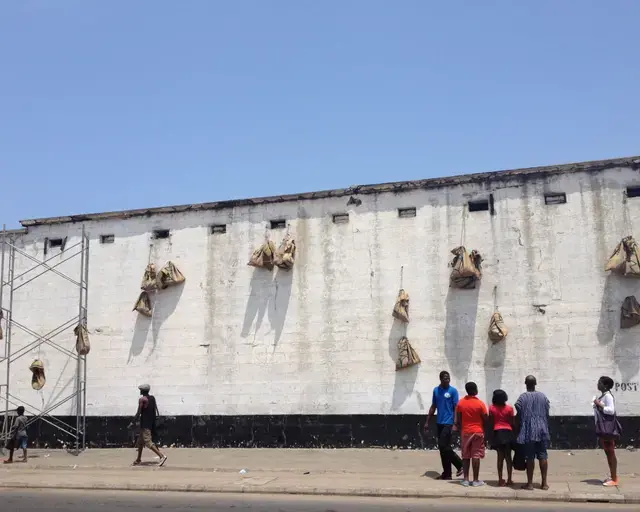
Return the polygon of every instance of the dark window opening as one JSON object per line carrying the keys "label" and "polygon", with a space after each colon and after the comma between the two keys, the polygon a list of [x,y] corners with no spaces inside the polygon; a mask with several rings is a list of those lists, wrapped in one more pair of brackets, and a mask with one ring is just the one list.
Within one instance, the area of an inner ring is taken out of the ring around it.
{"label": "dark window opening", "polygon": [[544,196],[546,206],[547,205],[551,205],[562,204],[566,203],[566,194],[564,193],[549,193]]}
{"label": "dark window opening", "polygon": [[153,238],[156,239],[168,239],[170,236],[170,230],[154,230],[153,233]]}
{"label": "dark window opening", "polygon": [[63,244],[63,239],[61,238],[57,238],[55,239],[49,239],[48,244],[49,242],[49,248],[62,248]]}
{"label": "dark window opening", "polygon": [[345,213],[343,214],[337,214],[333,215],[333,223],[338,224],[344,224],[349,222],[349,214]]}
{"label": "dark window opening", "polygon": [[415,207],[411,207],[409,208],[402,208],[398,209],[398,213],[399,217],[404,218],[408,218],[417,216],[416,215],[416,209]]}
{"label": "dark window opening", "polygon": [[109,234],[107,235],[101,235],[100,238],[100,243],[105,244],[107,244],[114,243],[115,237],[113,234]]}
{"label": "dark window opening", "polygon": [[627,197],[631,198],[636,197],[640,197],[640,186],[635,186],[631,187],[627,187],[626,192]]}
{"label": "dark window opening", "polygon": [[282,229],[286,228],[286,220],[282,219],[278,219],[280,220],[272,220],[270,221],[270,225],[271,229]]}
{"label": "dark window opening", "polygon": [[469,201],[468,206],[469,212],[489,211],[489,201],[487,200],[479,200],[477,201]]}
{"label": "dark window opening", "polygon": [[214,234],[222,234],[226,233],[226,225],[222,224],[220,225],[215,225],[211,226],[211,233]]}

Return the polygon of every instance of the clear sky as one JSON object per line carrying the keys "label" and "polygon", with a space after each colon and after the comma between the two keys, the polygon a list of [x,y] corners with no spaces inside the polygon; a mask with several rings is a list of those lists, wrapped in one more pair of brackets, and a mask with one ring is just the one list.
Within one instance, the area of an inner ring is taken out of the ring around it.
{"label": "clear sky", "polygon": [[640,0],[431,1],[427,0],[142,0],[132,1],[40,0],[3,1],[0,18],[0,221],[17,228],[19,219],[220,200],[343,187],[358,184],[413,179],[640,154]]}

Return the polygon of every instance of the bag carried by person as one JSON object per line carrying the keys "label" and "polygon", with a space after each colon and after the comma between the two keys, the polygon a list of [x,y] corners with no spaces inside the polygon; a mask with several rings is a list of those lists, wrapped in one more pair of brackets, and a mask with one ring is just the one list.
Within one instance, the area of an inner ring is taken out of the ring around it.
{"label": "bag carried by person", "polygon": [[620,423],[615,413],[612,415],[605,414],[600,408],[594,406],[595,416],[595,428],[597,436],[617,439],[621,436],[623,431]]}
{"label": "bag carried by person", "polygon": [[526,466],[525,449],[523,444],[514,443],[513,448],[514,448],[513,461],[513,469],[520,471],[526,471]]}
{"label": "bag carried by person", "polygon": [[492,316],[488,332],[489,338],[495,343],[499,342],[505,339],[508,333],[508,330],[506,326],[500,313],[496,311]]}
{"label": "bag carried by person", "polygon": [[290,270],[294,264],[296,252],[296,247],[295,242],[288,234],[283,240],[278,250],[276,251],[274,259],[275,265],[284,270]]}
{"label": "bag carried by person", "polygon": [[393,317],[403,322],[408,323],[409,321],[409,296],[404,289],[400,289],[392,314]]}
{"label": "bag carried by person", "polygon": [[32,373],[32,388],[37,391],[41,390],[45,386],[46,380],[43,362],[37,358],[30,366],[30,369]]}
{"label": "bag carried by person", "polygon": [[147,291],[156,289],[158,285],[157,280],[157,274],[156,269],[154,264],[149,263],[145,269],[143,277],[141,284],[141,289]]}
{"label": "bag carried by person", "polygon": [[452,268],[450,279],[450,287],[462,289],[475,289],[477,281],[481,280],[481,266],[482,258],[478,252],[474,250],[469,254],[464,246],[460,246],[450,252],[455,256],[450,264]]}
{"label": "bag carried by person", "polygon": [[275,245],[270,241],[268,240],[253,252],[247,265],[259,268],[264,268],[268,270],[272,270],[274,266],[275,251]]}
{"label": "bag carried by person", "polygon": [[165,265],[160,271],[157,279],[158,285],[161,289],[165,289],[170,286],[174,286],[184,282],[185,278],[178,268],[169,260]]}
{"label": "bag carried by person", "polygon": [[81,323],[76,326],[74,330],[74,334],[76,335],[76,351],[78,355],[82,356],[87,355],[90,351],[90,344],[88,332],[87,327]]}
{"label": "bag carried by person", "polygon": [[396,371],[404,369],[419,363],[421,362],[420,358],[415,350],[411,345],[409,341],[406,337],[402,337],[398,342],[399,356],[396,365]]}
{"label": "bag carried by person", "polygon": [[621,307],[620,328],[625,329],[633,327],[640,324],[640,305],[635,297],[636,296],[629,296],[625,298]]}
{"label": "bag carried by person", "polygon": [[632,236],[627,236],[618,244],[605,266],[605,271],[611,271],[618,274],[626,276],[636,277],[640,278],[640,254],[637,243]]}
{"label": "bag carried by person", "polygon": [[148,317],[152,317],[152,307],[149,295],[146,291],[142,291],[137,300],[134,306],[133,311],[137,311],[141,314]]}

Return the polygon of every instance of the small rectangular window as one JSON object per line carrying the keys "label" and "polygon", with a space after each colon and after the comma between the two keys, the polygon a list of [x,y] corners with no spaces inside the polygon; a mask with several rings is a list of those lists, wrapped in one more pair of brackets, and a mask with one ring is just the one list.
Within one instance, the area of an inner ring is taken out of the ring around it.
{"label": "small rectangular window", "polygon": [[103,244],[109,244],[114,243],[115,237],[113,234],[108,234],[106,235],[101,235],[100,238],[100,243]]}
{"label": "small rectangular window", "polygon": [[270,223],[270,228],[273,229],[282,229],[286,228],[286,220],[282,219],[277,219],[279,220],[271,220]]}
{"label": "small rectangular window", "polygon": [[61,238],[58,238],[54,239],[50,239],[48,240],[49,248],[62,248],[63,244],[63,239]]}
{"label": "small rectangular window", "polygon": [[215,225],[211,226],[211,233],[214,234],[225,234],[226,232],[226,225],[224,224],[220,224],[222,225]]}
{"label": "small rectangular window", "polygon": [[627,187],[626,192],[627,197],[632,198],[636,197],[640,197],[640,186],[634,186],[630,187]]}
{"label": "small rectangular window", "polygon": [[415,207],[411,207],[409,208],[402,208],[398,209],[398,216],[401,218],[405,218],[416,217],[416,209]]}
{"label": "small rectangular window", "polygon": [[170,230],[154,230],[153,233],[153,238],[156,239],[168,239],[170,236]]}
{"label": "small rectangular window", "polygon": [[489,211],[489,200],[478,200],[476,201],[469,201],[468,206],[469,213],[470,212]]}
{"label": "small rectangular window", "polygon": [[549,193],[544,196],[546,206],[547,205],[551,205],[562,204],[566,203],[566,194],[564,193]]}
{"label": "small rectangular window", "polygon": [[349,222],[349,214],[347,213],[343,213],[341,214],[334,214],[333,217],[333,223],[338,224],[345,224]]}

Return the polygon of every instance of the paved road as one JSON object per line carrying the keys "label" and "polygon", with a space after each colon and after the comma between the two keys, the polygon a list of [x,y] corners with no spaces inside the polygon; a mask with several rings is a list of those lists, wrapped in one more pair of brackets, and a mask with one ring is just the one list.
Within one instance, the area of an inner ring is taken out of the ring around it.
{"label": "paved road", "polygon": [[0,509],[15,511],[36,511],[41,512],[50,510],[74,512],[105,512],[126,511],[147,512],[161,510],[175,512],[211,511],[288,512],[358,512],[362,511],[379,512],[464,512],[471,510],[482,512],[508,511],[531,512],[572,511],[597,512],[616,510],[622,512],[638,511],[638,505],[579,504],[508,502],[473,500],[431,500],[352,498],[309,496],[180,493],[103,492],[95,491],[84,492],[68,491],[17,491],[0,489]]}

